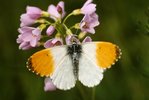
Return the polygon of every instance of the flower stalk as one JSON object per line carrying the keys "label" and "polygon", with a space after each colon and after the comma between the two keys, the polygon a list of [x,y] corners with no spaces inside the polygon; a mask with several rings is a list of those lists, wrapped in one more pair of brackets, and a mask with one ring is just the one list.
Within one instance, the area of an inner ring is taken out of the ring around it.
{"label": "flower stalk", "polygon": [[[81,8],[73,10],[70,14],[66,15],[65,9],[64,8],[65,6],[63,1],[60,1],[56,6],[52,4],[50,4],[47,10],[47,11],[41,9],[37,7],[31,6],[27,6],[26,9],[26,13],[23,13],[20,17],[20,22],[21,20],[20,27],[18,30],[19,34],[17,40],[18,45],[19,43],[19,49],[26,50],[27,50],[41,46],[45,47],[43,48],[48,48],[53,47],[59,45],[68,45],[72,44],[72,40],[74,39],[78,42],[77,43],[91,42],[93,40],[88,36],[86,35],[91,34],[89,33],[94,34],[95,32],[94,28],[99,25],[98,16],[95,11],[96,11],[96,4],[92,3],[92,0],[87,0],[83,6]],[[73,14],[73,16],[77,16],[81,14],[84,15],[82,19],[80,22],[76,22],[73,27],[72,25],[71,27],[66,24],[66,22]],[[51,91],[56,89],[51,80],[50,77],[45,79],[45,85],[44,90],[47,91]],[[83,99],[86,100],[87,100],[85,93],[81,87],[79,85],[79,89]],[[92,95],[92,100],[95,100],[95,88],[93,88]],[[75,35],[76,32],[80,32],[76,34]]]}

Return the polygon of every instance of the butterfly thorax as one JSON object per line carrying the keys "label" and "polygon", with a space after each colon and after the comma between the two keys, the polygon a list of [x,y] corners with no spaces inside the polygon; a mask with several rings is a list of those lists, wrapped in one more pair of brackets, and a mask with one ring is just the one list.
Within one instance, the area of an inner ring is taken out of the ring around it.
{"label": "butterfly thorax", "polygon": [[78,74],[78,73],[79,59],[81,55],[82,50],[81,45],[80,45],[76,43],[73,44],[68,46],[68,51],[67,49],[68,54],[70,57],[72,61],[73,68],[73,72],[76,78],[77,78]]}

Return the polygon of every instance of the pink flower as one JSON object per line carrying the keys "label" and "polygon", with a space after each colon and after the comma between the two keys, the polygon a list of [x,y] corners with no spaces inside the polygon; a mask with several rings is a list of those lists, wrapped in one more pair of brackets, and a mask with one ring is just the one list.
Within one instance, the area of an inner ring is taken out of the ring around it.
{"label": "pink flower", "polygon": [[46,32],[48,36],[52,35],[52,34],[55,30],[55,29],[52,25],[50,26],[49,26]]}
{"label": "pink flower", "polygon": [[84,14],[91,14],[95,12],[96,10],[96,4],[93,4],[92,1],[94,0],[87,0],[81,9],[81,13]]}
{"label": "pink flower", "polygon": [[88,32],[94,34],[95,32],[94,27],[98,26],[99,25],[98,16],[96,13],[94,13],[90,15],[86,14],[82,20],[80,24],[81,31],[86,32]]}
{"label": "pink flower", "polygon": [[40,40],[41,36],[41,30],[39,28],[27,27],[21,27],[23,28],[19,28],[18,30],[20,34],[17,39],[17,43],[21,44],[20,45],[19,48],[25,50],[23,49],[28,49],[32,47],[36,47],[39,40]]}
{"label": "pink flower", "polygon": [[35,20],[31,18],[26,14],[22,14],[20,18],[21,23],[20,26],[22,27],[34,24]]}
{"label": "pink flower", "polygon": [[63,45],[63,42],[61,38],[55,38],[51,39],[45,42],[44,45],[45,48],[48,48],[59,45]]}
{"label": "pink flower", "polygon": [[20,18],[21,24],[20,25],[21,27],[31,25],[35,23],[35,19],[36,20],[41,17],[42,12],[39,8],[35,7],[28,6],[26,9],[26,13],[22,14]]}
{"label": "pink flower", "polygon": [[60,19],[61,19],[65,16],[64,3],[65,2],[61,1],[56,5],[58,6],[52,5],[51,4],[48,8],[48,11],[50,15],[51,18],[55,20]]}
{"label": "pink flower", "polygon": [[[72,39],[75,40],[76,43],[80,44],[79,38],[78,40],[75,36],[71,35],[68,35],[66,38],[66,43],[67,45],[71,45],[72,43]],[[85,38],[82,42],[83,43],[87,42],[91,42],[92,41],[91,37],[88,36],[86,37]]]}
{"label": "pink flower", "polygon": [[56,87],[52,82],[50,78],[45,78],[44,84],[45,82],[44,91],[52,91],[56,90]]}
{"label": "pink flower", "polygon": [[28,50],[29,49],[33,47],[31,47],[29,42],[23,42],[19,37],[22,35],[19,35],[17,41],[17,43],[20,43],[19,48],[20,49],[24,50]]}
{"label": "pink flower", "polygon": [[83,43],[88,42],[92,42],[92,41],[91,37],[88,36],[86,37],[85,38],[82,42]]}
{"label": "pink flower", "polygon": [[31,18],[33,19],[37,19],[41,17],[42,14],[42,10],[40,8],[31,6],[27,6],[26,11],[27,11],[27,15]]}

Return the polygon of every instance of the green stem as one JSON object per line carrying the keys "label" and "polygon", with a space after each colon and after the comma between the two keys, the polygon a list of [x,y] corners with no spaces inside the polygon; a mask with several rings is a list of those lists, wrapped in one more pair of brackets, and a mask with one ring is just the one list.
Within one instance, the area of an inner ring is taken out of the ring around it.
{"label": "green stem", "polygon": [[67,31],[68,29],[68,28],[64,23],[63,26],[64,26]]}
{"label": "green stem", "polygon": [[46,35],[41,35],[41,39],[46,38],[50,37]]}
{"label": "green stem", "polygon": [[64,25],[60,23],[56,23],[55,26],[56,29],[59,33],[64,35],[66,32],[66,30],[64,26],[62,26]]}
{"label": "green stem", "polygon": [[73,13],[71,13],[67,16],[66,16],[63,22],[63,25],[69,17],[73,15]]}
{"label": "green stem", "polygon": [[93,87],[92,90],[92,96],[91,100],[95,100],[95,91],[96,87]]}
{"label": "green stem", "polygon": [[87,97],[82,87],[82,86],[79,85],[81,84],[77,84],[77,87],[82,97],[82,100],[89,100],[85,97]]}
{"label": "green stem", "polygon": [[39,19],[35,21],[35,23],[46,24],[48,25],[53,24],[48,21],[44,19]]}

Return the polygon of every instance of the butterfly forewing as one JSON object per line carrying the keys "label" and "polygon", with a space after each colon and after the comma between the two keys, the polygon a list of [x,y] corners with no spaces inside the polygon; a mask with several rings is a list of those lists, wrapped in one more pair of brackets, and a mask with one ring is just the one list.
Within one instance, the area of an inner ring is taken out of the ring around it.
{"label": "butterfly forewing", "polygon": [[63,46],[59,46],[57,47],[56,47],[45,49],[42,50],[37,52],[31,56],[28,60],[27,65],[28,69],[36,73],[37,74],[39,74],[41,76],[48,76],[52,75],[57,65],[66,55],[66,50],[65,48],[67,47]]}
{"label": "butterfly forewing", "polygon": [[70,57],[69,56],[68,54],[67,57],[66,55],[60,63],[59,63],[52,76],[51,77],[52,81],[56,87],[63,90],[67,90],[75,86],[76,80],[75,75],[74,77],[72,62]]}
{"label": "butterfly forewing", "polygon": [[90,43],[86,43],[82,45],[83,51],[83,53],[87,54],[91,59],[92,57],[92,60],[101,68],[105,68],[103,69],[110,68],[112,64],[113,64],[120,58],[121,52],[121,51],[118,46],[109,42],[88,42]]}
{"label": "butterfly forewing", "polygon": [[99,67],[100,66],[102,68],[110,68],[111,66],[111,65],[115,64],[116,60],[117,62],[120,57],[121,53],[121,51],[117,45],[107,42],[97,42],[96,45],[96,58],[97,60],[96,61]]}
{"label": "butterfly forewing", "polygon": [[103,77],[103,73],[104,69],[99,68],[92,58],[86,54],[84,53],[82,53],[82,57],[80,58],[79,69],[79,73],[78,78],[81,83],[86,86],[91,87],[95,86],[99,84]]}
{"label": "butterfly forewing", "polygon": [[28,69],[36,73],[37,74],[39,74],[41,76],[50,76],[51,73],[53,73],[55,64],[54,61],[52,54],[50,49],[43,49],[45,50],[40,50],[42,51],[37,52],[31,56],[28,60],[27,65]]}

